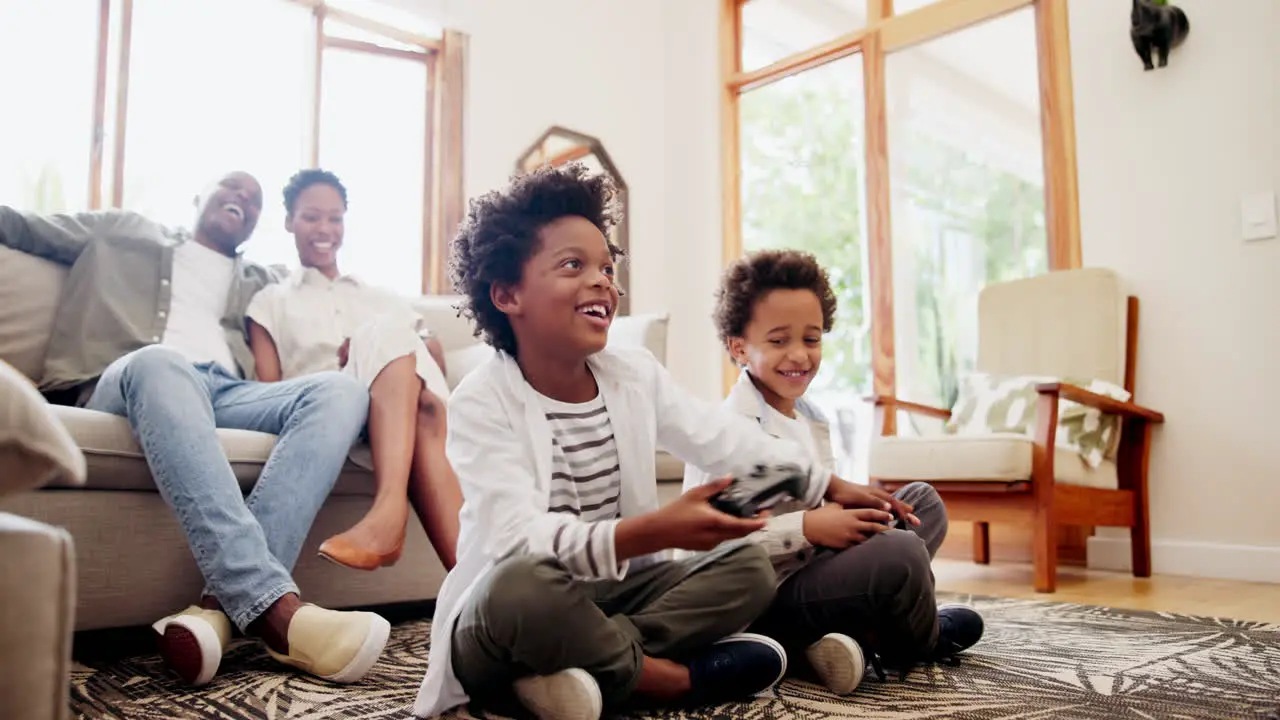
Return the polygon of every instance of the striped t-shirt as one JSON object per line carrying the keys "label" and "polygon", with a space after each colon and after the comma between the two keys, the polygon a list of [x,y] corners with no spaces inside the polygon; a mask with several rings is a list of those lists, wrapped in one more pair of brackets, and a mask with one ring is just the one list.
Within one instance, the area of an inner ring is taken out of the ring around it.
{"label": "striped t-shirt", "polygon": [[619,518],[619,497],[621,485],[620,467],[612,428],[602,396],[598,397],[585,403],[564,403],[545,397],[541,398],[553,435],[551,492],[548,511],[570,513],[590,522]]}

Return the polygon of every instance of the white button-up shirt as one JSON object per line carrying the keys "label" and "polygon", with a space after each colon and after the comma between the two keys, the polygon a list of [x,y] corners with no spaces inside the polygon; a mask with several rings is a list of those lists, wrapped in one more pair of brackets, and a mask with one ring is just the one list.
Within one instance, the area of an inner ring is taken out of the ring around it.
{"label": "white button-up shirt", "polygon": [[402,317],[406,327],[421,328],[422,318],[412,307],[409,300],[391,291],[366,283],[349,274],[331,280],[313,267],[293,271],[286,281],[266,287],[255,295],[245,314],[268,331],[276,345],[283,378],[287,379],[317,372],[337,370],[337,351],[343,341],[354,336],[359,327],[390,315]]}

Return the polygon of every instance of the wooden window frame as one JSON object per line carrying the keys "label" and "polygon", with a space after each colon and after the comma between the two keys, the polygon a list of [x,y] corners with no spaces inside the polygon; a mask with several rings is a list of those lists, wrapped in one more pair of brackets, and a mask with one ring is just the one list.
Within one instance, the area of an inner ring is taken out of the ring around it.
{"label": "wooden window frame", "polygon": [[[1039,78],[1049,269],[1073,269],[1081,266],[1077,173],[1067,0],[939,0],[907,13],[895,14],[892,0],[868,0],[868,25],[758,69],[741,70],[742,6],[749,0],[720,0],[720,40],[723,233],[723,260],[726,265],[742,255],[741,180],[741,148],[739,102],[740,94],[857,53],[861,53],[865,102],[866,199],[869,266],[867,280],[871,289],[873,390],[878,395],[895,396],[896,384],[893,310],[894,303],[890,180],[885,78],[885,60],[888,55],[1030,6],[1034,7]],[[726,360],[722,388],[727,394],[739,371]],[[886,423],[895,421],[888,413]]]}
{"label": "wooden window frame", "polygon": [[[449,285],[446,279],[447,243],[461,221],[465,200],[463,185],[463,130],[464,124],[467,35],[447,29],[439,39],[419,34],[330,5],[326,0],[284,0],[307,8],[313,13],[313,58],[305,81],[311,93],[307,132],[308,164],[320,166],[320,116],[323,87],[323,50],[335,48],[424,62],[427,74],[426,121],[422,286],[423,294],[447,292]],[[89,210],[123,206],[124,176],[132,30],[133,0],[99,0],[98,31],[89,166]],[[324,28],[329,20],[414,48],[393,47],[328,35]],[[112,156],[112,175],[108,193],[104,191],[109,76],[116,80],[114,104],[115,123],[110,141]],[[112,23],[117,23],[119,41],[113,70],[110,49]]]}

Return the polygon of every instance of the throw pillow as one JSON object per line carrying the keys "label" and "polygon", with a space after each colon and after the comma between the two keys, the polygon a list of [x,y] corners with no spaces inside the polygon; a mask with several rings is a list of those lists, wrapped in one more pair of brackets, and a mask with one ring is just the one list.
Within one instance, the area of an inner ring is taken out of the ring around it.
{"label": "throw pillow", "polygon": [[[1124,389],[1107,381],[1046,376],[999,376],[986,373],[971,373],[962,379],[956,403],[945,431],[956,435],[985,435],[995,433],[1012,433],[1031,437],[1035,431],[1036,385],[1042,383],[1063,382],[1122,401],[1127,401],[1131,395]],[[1058,422],[1055,445],[1076,452],[1090,468],[1098,467],[1111,449],[1119,428],[1120,418],[1063,398],[1059,403]]]}
{"label": "throw pillow", "polygon": [[48,404],[29,380],[11,365],[0,360],[0,495],[43,486],[56,477],[79,484],[84,484],[86,472],[84,456],[63,424],[55,417]]}

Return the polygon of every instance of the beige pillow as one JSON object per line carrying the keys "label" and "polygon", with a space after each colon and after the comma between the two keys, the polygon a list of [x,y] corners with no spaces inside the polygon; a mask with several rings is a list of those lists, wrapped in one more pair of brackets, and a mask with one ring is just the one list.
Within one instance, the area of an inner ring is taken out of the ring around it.
{"label": "beige pillow", "polygon": [[666,314],[639,314],[615,317],[610,329],[608,345],[612,347],[637,347],[642,346],[648,349],[663,365],[667,365],[667,338],[669,318]]}
{"label": "beige pillow", "polygon": [[0,246],[0,360],[9,363],[25,375],[38,383],[43,376],[45,355],[60,297],[61,288],[68,270],[65,266],[23,252]]}
{"label": "beige pillow", "polygon": [[[972,436],[996,433],[1013,433],[1032,436],[1035,431],[1036,385],[1041,383],[1064,382],[1121,401],[1129,401],[1130,393],[1123,388],[1104,381],[1044,376],[1002,376],[975,372],[963,377],[951,418],[946,425],[946,431],[951,434]],[[1059,403],[1058,422],[1055,445],[1076,452],[1089,467],[1097,468],[1113,447],[1113,441],[1119,429],[1120,418],[1063,398]]]}
{"label": "beige pillow", "polygon": [[0,360],[0,495],[43,486],[56,479],[62,484],[82,485],[85,481],[86,468],[84,456],[65,427],[55,416],[32,382],[12,366]]}

